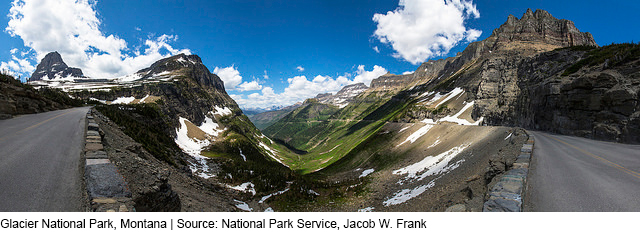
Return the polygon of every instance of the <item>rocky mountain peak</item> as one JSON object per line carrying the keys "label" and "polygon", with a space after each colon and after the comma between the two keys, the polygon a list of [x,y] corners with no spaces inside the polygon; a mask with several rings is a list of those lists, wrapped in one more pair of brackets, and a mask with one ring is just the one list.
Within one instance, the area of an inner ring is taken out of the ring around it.
{"label": "rocky mountain peak", "polygon": [[68,67],[66,63],[62,59],[61,55],[56,51],[47,54],[41,61],[38,65],[36,69],[29,80],[30,81],[47,80],[67,78],[71,77],[80,78],[85,78],[81,70],[82,69]]}
{"label": "rocky mountain peak", "polygon": [[597,45],[591,34],[587,32],[580,32],[572,21],[563,19],[558,19],[554,17],[547,11],[538,9],[534,12],[530,9],[527,10],[519,20],[513,14],[508,17],[506,22],[499,28],[493,31],[492,37],[496,38],[497,42],[528,41],[541,42],[562,47],[582,45],[586,45],[597,46]]}
{"label": "rocky mountain peak", "polygon": [[196,55],[180,54],[162,59],[154,63],[148,68],[143,69],[137,72],[138,74],[142,74],[144,79],[158,74],[170,72],[175,73],[181,73],[193,79],[202,86],[207,87],[214,87],[214,88],[224,92],[224,85],[221,79],[216,75],[210,72],[208,68],[203,64],[201,58]]}

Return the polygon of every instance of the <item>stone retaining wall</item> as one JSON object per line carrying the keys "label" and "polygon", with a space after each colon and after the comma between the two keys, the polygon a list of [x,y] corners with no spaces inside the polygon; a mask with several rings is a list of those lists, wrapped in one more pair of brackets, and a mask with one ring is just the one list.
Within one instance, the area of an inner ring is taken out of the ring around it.
{"label": "stone retaining wall", "polygon": [[98,212],[120,212],[135,211],[133,206],[132,195],[127,186],[126,182],[118,171],[116,166],[110,161],[102,143],[102,139],[100,126],[95,122],[91,108],[87,114],[87,123],[85,149],[85,179],[86,187],[91,204],[91,211]]}
{"label": "stone retaining wall", "polygon": [[489,193],[489,199],[484,204],[483,212],[522,212],[523,199],[529,167],[535,142],[533,135],[529,134],[529,137],[527,143],[523,144],[520,154],[517,158],[511,169],[504,174],[492,188]]}

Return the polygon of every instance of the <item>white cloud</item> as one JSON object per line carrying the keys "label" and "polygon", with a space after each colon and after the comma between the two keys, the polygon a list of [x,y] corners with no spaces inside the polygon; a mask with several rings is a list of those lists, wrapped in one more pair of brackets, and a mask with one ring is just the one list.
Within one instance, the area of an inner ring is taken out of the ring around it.
{"label": "white cloud", "polygon": [[388,73],[388,71],[384,68],[380,66],[376,65],[375,65],[373,70],[371,71],[366,71],[364,67],[364,65],[360,65],[357,69],[355,79],[354,77],[353,83],[363,83],[369,87],[372,80]]}
{"label": "white cloud", "polygon": [[20,59],[18,58],[14,55],[12,55],[12,60],[11,60],[7,62],[0,62],[0,70],[8,72],[16,76],[19,74],[31,73],[34,69],[35,71],[35,66],[30,63],[27,59]]}
{"label": "white cloud", "polygon": [[413,64],[418,64],[430,58],[447,54],[449,50],[462,41],[470,42],[476,40],[482,32],[475,29],[468,29],[465,25],[465,21],[470,18],[479,18],[480,14],[471,0],[400,0],[398,8],[385,14],[374,14],[373,20],[377,25],[374,35],[380,42],[390,44],[396,52],[392,55],[397,58],[401,58]]}
{"label": "white cloud", "polygon": [[233,65],[228,67],[223,68],[215,67],[213,73],[219,76],[224,83],[226,89],[231,90],[235,90],[236,86],[237,86],[242,83],[242,76],[241,78],[240,73]]}
{"label": "white cloud", "polygon": [[297,70],[300,72],[302,72],[306,69],[301,66],[297,66],[296,69]]}
{"label": "white cloud", "polygon": [[376,46],[374,46],[373,49],[375,51],[378,53],[380,53],[380,51],[378,47]]}
{"label": "white cloud", "polygon": [[258,90],[262,89],[262,85],[261,85],[256,81],[253,81],[249,82],[244,82],[241,84],[237,86],[237,90],[240,91],[249,91]]}
{"label": "white cloud", "polygon": [[402,73],[404,74],[402,75],[407,75],[412,74],[415,72],[413,71],[407,71]]}
{"label": "white cloud", "polygon": [[246,96],[239,94],[229,94],[241,107],[248,108],[265,108],[275,106],[289,105],[303,101],[308,98],[314,97],[320,93],[334,93],[338,91],[346,85],[356,83],[363,82],[369,85],[372,80],[387,73],[386,69],[376,65],[372,71],[366,71],[364,66],[360,65],[357,70],[353,79],[348,78],[349,74],[335,78],[319,75],[309,79],[305,76],[297,76],[287,79],[288,85],[282,93],[275,93],[274,89],[270,87],[263,87],[260,93],[253,93]]}
{"label": "white cloud", "polygon": [[[243,82],[240,73],[236,67],[234,65],[227,67],[223,68],[217,67],[214,68],[213,73],[218,75],[224,83],[226,90],[236,90],[241,92],[246,91],[260,90],[263,87],[261,86],[259,80],[254,80],[250,82]],[[267,79],[268,77],[265,70],[264,78]]]}
{"label": "white cloud", "polygon": [[[130,74],[162,58],[180,53],[190,54],[189,49],[175,49],[169,44],[177,40],[177,36],[167,35],[147,39],[144,43],[145,50],[141,52],[137,49],[132,51],[127,47],[127,42],[116,35],[108,35],[100,30],[101,20],[97,17],[96,6],[96,1],[82,0],[36,0],[30,1],[14,0],[11,5],[8,25],[5,30],[13,37],[18,37],[22,39],[26,47],[34,50],[36,54],[36,60],[40,60],[49,52],[58,51],[69,66],[82,68],[85,75],[98,78],[103,77],[112,77]],[[161,53],[161,49],[165,49],[168,53]]]}

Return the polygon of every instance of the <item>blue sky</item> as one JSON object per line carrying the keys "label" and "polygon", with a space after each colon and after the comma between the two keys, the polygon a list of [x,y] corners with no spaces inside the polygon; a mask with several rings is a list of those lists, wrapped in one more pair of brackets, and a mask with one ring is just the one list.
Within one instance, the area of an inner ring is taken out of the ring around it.
{"label": "blue sky", "polygon": [[[399,1],[359,0],[275,1],[97,1],[49,0],[41,3],[17,1],[1,3],[0,10],[5,15],[0,22],[4,30],[0,35],[0,60],[3,69],[8,69],[27,78],[41,58],[49,51],[59,51],[69,66],[79,67],[93,77],[108,77],[126,75],[148,66],[155,60],[178,53],[198,54],[209,69],[224,78],[228,93],[243,107],[266,107],[276,105],[289,105],[321,92],[335,92],[348,83],[367,82],[386,72],[397,74],[415,70],[421,61],[455,55],[470,42],[485,39],[512,14],[520,18],[527,8],[548,10],[554,17],[572,20],[581,31],[591,32],[598,44],[605,45],[615,42],[640,42],[638,16],[640,1],[617,1],[613,3],[597,1],[479,1],[405,0],[404,10],[398,10]],[[444,44],[424,42],[438,42],[437,35],[448,35]],[[423,22],[416,25],[404,24],[402,20]],[[406,34],[416,27],[418,32]]]}

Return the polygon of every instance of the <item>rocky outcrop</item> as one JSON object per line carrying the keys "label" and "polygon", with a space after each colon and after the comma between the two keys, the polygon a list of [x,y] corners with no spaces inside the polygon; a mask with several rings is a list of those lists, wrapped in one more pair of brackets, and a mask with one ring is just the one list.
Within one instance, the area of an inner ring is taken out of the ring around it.
{"label": "rocky outcrop", "polygon": [[320,103],[331,104],[342,108],[349,104],[357,96],[369,88],[363,83],[355,83],[357,84],[346,85],[339,91],[334,95],[330,93],[319,94],[315,97]]}
{"label": "rocky outcrop", "polygon": [[24,84],[10,76],[6,75],[0,75],[0,119],[7,119],[19,114],[30,114],[67,108],[74,106],[79,106],[83,104],[82,101],[73,99],[66,94],[60,91],[52,89],[42,89],[38,91],[29,85]]}
{"label": "rocky outcrop", "polygon": [[407,86],[411,81],[412,75],[396,75],[388,73],[384,75],[377,78],[373,80],[372,81],[370,85],[372,89],[387,90],[387,89],[400,88]]}
{"label": "rocky outcrop", "polygon": [[82,69],[76,68],[68,67],[62,59],[61,55],[57,52],[50,52],[44,57],[38,65],[36,69],[33,73],[29,81],[50,80],[57,79],[62,79],[69,78],[67,79],[80,78],[86,78],[83,74]]}
{"label": "rocky outcrop", "polygon": [[496,43],[507,43],[517,41],[525,41],[542,42],[563,47],[582,45],[597,46],[597,45],[591,34],[587,32],[580,32],[572,21],[562,19],[558,19],[552,16],[549,12],[542,10],[537,10],[534,12],[529,8],[523,15],[521,19],[517,19],[514,15],[510,15],[505,23],[499,28],[493,31],[493,35],[491,35],[496,37]]}

